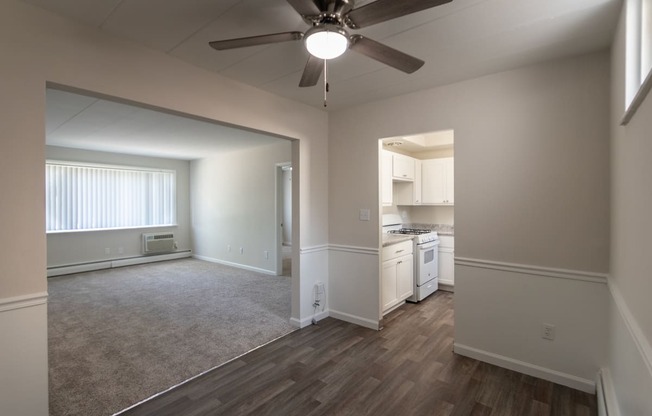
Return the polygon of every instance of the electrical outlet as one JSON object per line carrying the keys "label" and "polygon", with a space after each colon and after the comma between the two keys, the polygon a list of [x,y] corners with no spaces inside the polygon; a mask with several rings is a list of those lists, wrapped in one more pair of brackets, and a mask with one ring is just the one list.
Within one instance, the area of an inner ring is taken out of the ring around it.
{"label": "electrical outlet", "polygon": [[370,221],[370,209],[360,209],[359,212],[359,220],[362,221]]}
{"label": "electrical outlet", "polygon": [[264,255],[265,259],[269,259],[269,251],[265,250],[264,253]]}
{"label": "electrical outlet", "polygon": [[227,252],[229,252],[230,254],[231,250],[231,245],[227,245]]}
{"label": "electrical outlet", "polygon": [[245,248],[241,247],[240,247],[239,251],[240,249],[240,254],[244,254],[244,249]]}
{"label": "electrical outlet", "polygon": [[555,326],[551,324],[544,323],[542,326],[542,338],[545,339],[550,340],[554,340],[555,338]]}
{"label": "electrical outlet", "polygon": [[124,251],[123,247],[118,247],[118,254],[123,254],[124,252]]}
{"label": "electrical outlet", "polygon": [[105,248],[105,254],[108,255],[112,252],[111,251],[110,248]]}

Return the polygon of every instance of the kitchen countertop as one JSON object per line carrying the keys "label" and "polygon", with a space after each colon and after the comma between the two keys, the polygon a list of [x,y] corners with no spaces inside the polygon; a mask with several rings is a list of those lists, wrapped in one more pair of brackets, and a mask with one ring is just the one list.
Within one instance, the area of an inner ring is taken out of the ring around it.
{"label": "kitchen countertop", "polygon": [[390,245],[399,243],[405,241],[411,240],[415,237],[413,235],[397,234],[390,234],[384,233],[386,234],[382,234],[382,247],[385,247]]}

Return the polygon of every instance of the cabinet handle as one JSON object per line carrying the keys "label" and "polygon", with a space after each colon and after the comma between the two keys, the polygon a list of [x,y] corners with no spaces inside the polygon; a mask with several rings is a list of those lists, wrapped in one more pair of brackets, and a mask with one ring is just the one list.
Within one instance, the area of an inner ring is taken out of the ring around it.
{"label": "cabinet handle", "polygon": [[399,250],[394,253],[400,253],[404,251],[405,250]]}
{"label": "cabinet handle", "polygon": [[402,264],[403,261],[398,261],[397,264]]}

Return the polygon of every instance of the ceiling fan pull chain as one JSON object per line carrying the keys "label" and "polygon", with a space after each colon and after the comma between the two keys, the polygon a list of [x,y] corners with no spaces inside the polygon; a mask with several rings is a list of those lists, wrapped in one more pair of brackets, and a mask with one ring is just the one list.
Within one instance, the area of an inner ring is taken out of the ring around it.
{"label": "ceiling fan pull chain", "polygon": [[327,94],[329,90],[329,86],[327,78],[328,78],[327,67],[327,59],[324,59],[324,107],[327,107]]}

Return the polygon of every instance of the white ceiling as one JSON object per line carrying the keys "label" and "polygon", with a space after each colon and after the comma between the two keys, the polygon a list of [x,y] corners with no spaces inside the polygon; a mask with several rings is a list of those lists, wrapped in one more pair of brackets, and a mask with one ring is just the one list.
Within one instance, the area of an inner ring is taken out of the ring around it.
{"label": "white ceiling", "polygon": [[270,145],[284,139],[253,132],[130,105],[48,88],[46,94],[46,144],[55,146],[186,160],[198,159],[215,154],[240,150],[253,147]]}
{"label": "white ceiling", "polygon": [[[328,110],[332,110],[446,84],[538,62],[603,49],[609,46],[620,8],[621,0],[455,0],[448,4],[372,26],[357,32],[427,61],[423,68],[410,76],[351,51],[329,63],[329,80],[331,88]],[[298,84],[308,55],[300,41],[217,52],[208,46],[209,41],[295,30],[304,31],[308,26],[285,0],[22,0],[27,2],[76,19],[115,35],[130,39],[195,65],[282,96],[322,108],[322,87],[299,88]],[[358,7],[372,0],[358,0]]]}

